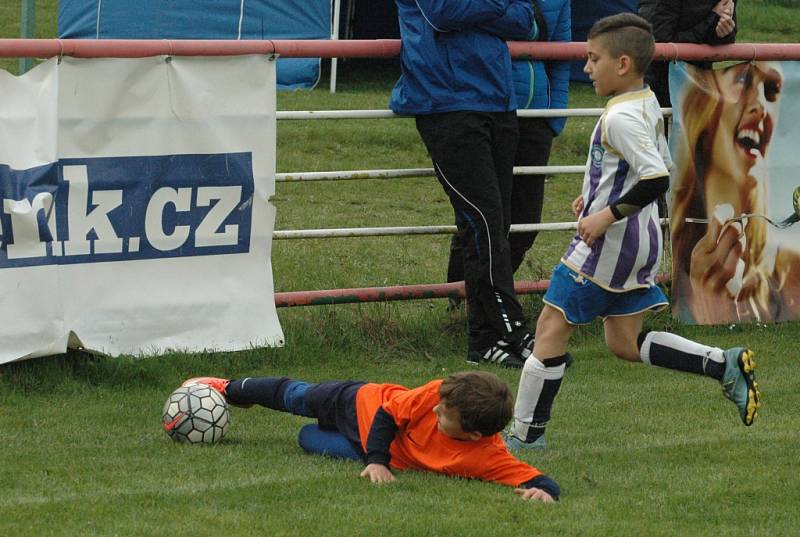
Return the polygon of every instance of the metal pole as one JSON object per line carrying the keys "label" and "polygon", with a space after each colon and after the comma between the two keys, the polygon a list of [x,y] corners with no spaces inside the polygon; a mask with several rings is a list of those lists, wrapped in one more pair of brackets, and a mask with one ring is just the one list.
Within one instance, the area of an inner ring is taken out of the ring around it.
{"label": "metal pole", "polygon": [[[331,40],[338,40],[339,36],[339,22],[341,7],[341,0],[334,0],[334,10],[332,26]],[[335,57],[331,59],[330,86],[330,93],[335,93],[336,91],[337,68],[338,58]]]}
{"label": "metal pole", "polygon": [[[155,40],[87,39],[0,39],[0,57],[24,57],[47,58],[57,56],[122,58],[149,57],[161,55],[184,56],[222,56],[252,54],[277,54],[282,57],[327,58],[396,58],[400,52],[400,40],[385,39],[369,40]],[[800,58],[800,43],[744,43],[715,46],[684,43],[657,43],[654,58],[667,60],[680,59],[689,61],[760,60],[796,60]],[[586,43],[538,42],[509,42],[513,57],[524,55],[538,59],[559,60],[586,59]]]}
{"label": "metal pole", "polygon": [[[309,291],[275,292],[275,301],[276,307],[288,307],[388,301],[443,298],[448,297],[464,297],[464,282],[452,282],[454,283],[405,285],[386,287],[343,289]],[[514,282],[516,294],[544,293],[547,289],[550,280]]]}
{"label": "metal pole", "polygon": [[[35,37],[35,0],[22,0],[21,5],[21,20],[20,37],[26,39]],[[19,59],[19,74],[21,75],[30,70],[33,66],[33,59],[28,57],[24,57]]]}

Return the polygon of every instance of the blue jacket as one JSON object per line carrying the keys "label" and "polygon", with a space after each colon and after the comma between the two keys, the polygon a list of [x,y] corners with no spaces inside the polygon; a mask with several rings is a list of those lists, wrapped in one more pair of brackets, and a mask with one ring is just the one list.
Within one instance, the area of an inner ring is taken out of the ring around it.
{"label": "blue jacket", "polygon": [[[518,59],[513,62],[513,78],[518,108],[543,109],[563,109],[567,107],[568,100],[570,69],[570,61],[558,61],[522,60]],[[546,23],[548,36],[539,35],[541,41],[572,41],[570,0],[532,0],[538,3]],[[546,120],[556,136],[564,129],[566,118],[550,118]]]}
{"label": "blue jacket", "polygon": [[511,72],[511,58],[505,40],[526,40],[536,37],[536,27],[530,0],[396,0],[400,25],[401,45],[401,76],[391,93],[390,108],[396,113],[413,115],[466,110],[496,112],[516,110]]}

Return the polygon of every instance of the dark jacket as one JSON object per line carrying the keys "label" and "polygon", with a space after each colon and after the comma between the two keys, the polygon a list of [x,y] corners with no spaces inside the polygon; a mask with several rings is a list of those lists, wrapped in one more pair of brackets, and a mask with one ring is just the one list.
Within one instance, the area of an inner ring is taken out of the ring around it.
{"label": "dark jacket", "polygon": [[[652,25],[656,42],[676,42],[717,45],[734,43],[738,26],[729,34],[722,38],[717,37],[715,31],[719,16],[711,10],[717,4],[718,0],[658,0],[652,10],[649,20]],[[648,12],[650,8],[646,6],[645,1],[644,12]],[[736,12],[734,3],[734,20],[736,23]]]}
{"label": "dark jacket", "polygon": [[[516,59],[513,63],[513,76],[518,108],[545,109],[563,109],[567,107],[568,100],[570,69],[570,61],[549,61]],[[572,40],[571,25],[571,8],[569,0],[536,0],[545,23],[539,30],[539,41],[559,41],[568,42]],[[557,136],[563,129],[566,118],[549,118],[545,121]],[[547,35],[543,35],[546,30]]]}
{"label": "dark jacket", "polygon": [[526,40],[535,38],[537,29],[535,24],[530,0],[396,0],[401,34],[401,76],[391,93],[390,108],[396,113],[412,115],[459,111],[507,112],[516,109],[511,76],[511,59],[505,40]]}
{"label": "dark jacket", "polygon": [[639,15],[649,21],[653,20],[652,19],[652,14],[654,10],[656,5],[658,4],[658,0],[640,0],[638,4],[638,9]]}
{"label": "dark jacket", "polygon": [[[719,0],[641,0],[639,6],[640,12],[653,26],[654,35],[657,42],[672,42],[717,45],[734,43],[738,24],[731,33],[722,38],[716,37],[716,26],[720,17],[711,10]],[[651,65],[644,79],[650,86],[662,107],[671,107],[668,80],[668,62],[655,61]],[[712,68],[712,62],[691,62],[703,68]],[[736,23],[736,0],[734,0],[734,11],[733,18]]]}

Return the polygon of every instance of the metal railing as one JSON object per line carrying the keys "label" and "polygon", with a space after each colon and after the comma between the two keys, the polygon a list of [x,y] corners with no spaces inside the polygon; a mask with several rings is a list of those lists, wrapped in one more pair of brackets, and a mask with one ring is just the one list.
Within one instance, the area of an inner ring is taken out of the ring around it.
{"label": "metal railing", "polygon": [[[0,57],[45,58],[66,55],[81,57],[144,57],[162,55],[212,56],[250,54],[280,55],[284,57],[359,58],[397,57],[400,51],[400,40],[298,41],[266,40],[237,41],[223,40],[70,40],[48,39],[0,39]],[[463,282],[458,283],[275,293],[276,306],[288,306],[463,296]],[[742,43],[715,47],[690,44],[658,43],[654,55],[655,60],[790,60],[800,58],[800,44],[762,44]],[[274,230],[274,239],[371,236],[448,234],[455,232],[455,226],[420,226],[412,227],[356,228],[316,230]],[[407,169],[280,173],[275,177],[278,182],[365,179],[380,179],[434,176],[432,167]],[[523,56],[546,60],[576,60],[586,58],[586,43],[509,42],[512,57]],[[277,111],[278,120],[361,119],[402,118],[386,110],[337,110],[333,111]],[[564,110],[523,110],[518,113],[523,117],[597,117],[603,109],[568,109]],[[585,166],[515,167],[515,173],[571,174],[585,172]],[[512,225],[511,232],[576,229],[576,222]],[[517,293],[542,292],[547,288],[547,281],[535,282],[516,282]],[[666,115],[672,110],[664,109]]]}

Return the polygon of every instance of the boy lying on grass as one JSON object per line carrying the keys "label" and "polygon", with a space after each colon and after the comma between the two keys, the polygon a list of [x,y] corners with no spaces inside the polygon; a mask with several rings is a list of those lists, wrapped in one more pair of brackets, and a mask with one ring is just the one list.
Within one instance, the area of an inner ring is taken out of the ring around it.
{"label": "boy lying on grass", "polygon": [[299,445],[308,452],[361,461],[367,464],[360,474],[375,483],[388,483],[395,479],[390,468],[424,470],[448,475],[496,482],[514,487],[514,491],[524,499],[551,502],[559,499],[560,489],[557,483],[537,469],[517,459],[508,452],[499,434],[511,419],[513,398],[508,385],[492,373],[480,371],[454,373],[445,379],[434,380],[418,388],[410,389],[399,385],[344,381],[335,381],[313,384],[282,377],[258,377],[233,380],[210,377],[188,379],[183,386],[199,383],[209,385],[223,395],[231,405],[249,407],[255,404],[276,410],[317,419],[318,423],[304,426],[299,433]]}

